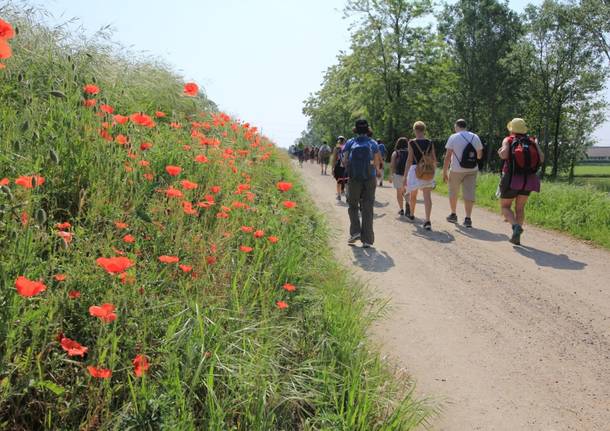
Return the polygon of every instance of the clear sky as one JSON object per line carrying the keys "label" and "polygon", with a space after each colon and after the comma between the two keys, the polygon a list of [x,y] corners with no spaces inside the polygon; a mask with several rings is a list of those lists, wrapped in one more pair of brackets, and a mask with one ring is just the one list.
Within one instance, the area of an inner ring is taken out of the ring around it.
{"label": "clear sky", "polygon": [[[305,127],[307,120],[302,113],[303,101],[321,85],[323,72],[336,61],[337,54],[349,47],[349,24],[343,17],[344,0],[126,0],[48,0],[43,7],[53,14],[52,23],[60,23],[76,17],[89,34],[109,23],[115,29],[114,39],[136,51],[142,51],[164,59],[188,80],[196,81],[216,103],[225,111],[262,128],[263,132],[284,147],[291,145]],[[601,144],[610,145],[610,121],[597,133]],[[520,11],[527,2],[523,0],[510,0],[511,7]]]}

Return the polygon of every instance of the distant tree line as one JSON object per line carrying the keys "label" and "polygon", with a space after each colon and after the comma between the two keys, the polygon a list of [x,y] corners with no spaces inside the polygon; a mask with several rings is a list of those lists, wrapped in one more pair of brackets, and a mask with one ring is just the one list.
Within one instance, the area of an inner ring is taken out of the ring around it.
{"label": "distant tree line", "polygon": [[451,133],[453,123],[459,116],[467,120],[472,130],[480,134],[486,146],[486,166],[493,167],[494,154],[506,132],[506,123],[514,117],[525,117],[533,134],[537,135],[546,153],[551,177],[571,169],[593,142],[592,133],[603,121],[606,104],[602,93],[610,64],[610,0],[584,0],[578,3],[547,0],[539,6],[529,5],[521,15],[510,9],[508,3],[495,0],[462,0],[433,9],[431,0],[348,0],[345,10],[346,17],[351,18],[351,49],[338,55],[338,62],[327,69],[320,89],[305,101],[304,112],[309,118],[308,128],[296,142],[302,145],[318,145],[323,139],[332,142],[339,133],[348,136],[354,119],[366,116],[376,135],[391,147],[399,136],[410,136],[412,123],[417,120],[425,120],[431,137],[441,139]]}

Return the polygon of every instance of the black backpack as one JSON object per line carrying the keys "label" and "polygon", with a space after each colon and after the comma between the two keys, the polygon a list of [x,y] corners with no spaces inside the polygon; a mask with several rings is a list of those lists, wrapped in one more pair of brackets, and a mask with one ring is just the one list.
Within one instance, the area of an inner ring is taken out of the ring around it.
{"label": "black backpack", "polygon": [[405,175],[406,168],[406,164],[408,157],[408,151],[406,150],[397,150],[396,165],[396,174],[401,176]]}
{"label": "black backpack", "polygon": [[456,156],[461,167],[465,169],[472,169],[478,166],[478,161],[477,152],[471,141],[468,141],[461,133],[460,135],[467,143],[467,144],[462,153],[461,159]]}

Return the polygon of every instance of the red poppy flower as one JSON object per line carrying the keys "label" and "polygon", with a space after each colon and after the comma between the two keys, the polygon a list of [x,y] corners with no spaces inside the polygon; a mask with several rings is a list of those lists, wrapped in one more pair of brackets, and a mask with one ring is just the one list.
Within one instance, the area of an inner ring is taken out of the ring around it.
{"label": "red poppy flower", "polygon": [[110,114],[111,114],[114,112],[114,108],[112,106],[105,104],[101,104],[100,106],[100,110],[105,113]]}
{"label": "red poppy flower", "polygon": [[212,193],[216,194],[220,193],[221,189],[221,187],[219,186],[212,186],[210,190],[211,190]]}
{"label": "red poppy flower", "polygon": [[141,377],[146,373],[149,368],[149,363],[147,357],[143,355],[138,354],[133,360],[132,363],[134,366],[134,370],[135,374],[137,377]]}
{"label": "red poppy flower", "polygon": [[185,95],[193,97],[198,95],[199,89],[198,85],[194,83],[190,82],[185,84],[183,90],[183,91]]}
{"label": "red poppy flower", "polygon": [[14,37],[15,35],[14,29],[13,29],[12,25],[5,21],[1,19],[0,20],[0,39],[10,39]]}
{"label": "red poppy flower", "polygon": [[224,212],[221,212],[217,213],[216,217],[220,219],[228,219],[230,217],[228,213]]}
{"label": "red poppy flower", "polygon": [[204,155],[199,155],[195,157],[194,160],[199,163],[207,163],[209,161],[207,157]]}
{"label": "red poppy flower", "polygon": [[117,114],[113,116],[114,121],[118,124],[124,124],[128,122],[129,121],[129,117]]}
{"label": "red poppy flower", "polygon": [[280,239],[276,236],[270,236],[266,239],[269,239],[267,240],[273,244],[277,243],[279,240]]}
{"label": "red poppy flower", "polygon": [[165,169],[167,173],[171,176],[175,176],[179,175],[181,171],[181,167],[176,166],[168,165]]}
{"label": "red poppy flower", "polygon": [[23,276],[19,276],[15,282],[15,286],[18,294],[24,297],[32,297],[37,295],[46,290],[46,286],[42,282],[38,281],[34,281],[30,280]]}
{"label": "red poppy flower", "polygon": [[166,117],[166,114],[164,112],[160,111],[156,111],[155,114],[156,117],[158,118],[162,118]]}
{"label": "red poppy flower", "polygon": [[[7,59],[11,57],[12,55],[12,51],[11,47],[8,42],[4,39],[0,39],[0,59]],[[3,63],[2,68],[6,67]]]}
{"label": "red poppy flower", "polygon": [[115,137],[115,141],[120,145],[125,145],[128,143],[128,139],[125,135],[121,134],[119,134]]}
{"label": "red poppy flower", "polygon": [[118,274],[124,272],[135,264],[128,257],[117,257],[107,258],[101,257],[96,260],[97,264],[110,274]]}
{"label": "red poppy flower", "polygon": [[293,186],[292,183],[288,182],[278,182],[277,185],[277,189],[283,192],[289,191]]}
{"label": "red poppy flower", "polygon": [[89,108],[95,106],[97,102],[97,100],[95,99],[87,99],[83,101],[83,104],[84,106]]}
{"label": "red poppy flower", "polygon": [[145,114],[141,113],[135,113],[129,116],[130,119],[134,124],[151,128],[155,126],[153,119],[149,116]]}
{"label": "red poppy flower", "polygon": [[125,229],[129,227],[130,226],[126,223],[119,221],[117,221],[113,224],[115,224],[116,228],[121,229]]}
{"label": "red poppy flower", "polygon": [[58,231],[57,234],[64,242],[66,246],[70,244],[72,241],[74,234],[70,232],[62,231]]}
{"label": "red poppy flower", "polygon": [[111,378],[113,372],[109,369],[93,367],[94,366],[88,366],[87,369],[91,376],[95,378],[106,379]]}
{"label": "red poppy flower", "polygon": [[242,226],[241,228],[242,232],[246,233],[250,233],[253,232],[253,227],[247,226]]}
{"label": "red poppy flower", "polygon": [[193,208],[192,203],[189,201],[183,201],[182,203],[183,211],[185,214],[190,215],[197,215],[198,213],[198,211],[197,210]]}
{"label": "red poppy flower", "polygon": [[72,224],[68,222],[64,222],[62,223],[58,223],[54,226],[58,229],[61,230],[67,230],[71,228]]}
{"label": "red poppy flower", "polygon": [[43,185],[45,182],[45,178],[41,176],[20,176],[15,180],[15,184],[16,184],[27,189],[31,189]]}
{"label": "red poppy flower", "polygon": [[158,260],[163,263],[170,264],[178,263],[181,260],[178,258],[180,257],[163,255],[159,257]]}
{"label": "red poppy flower", "polygon": [[53,277],[55,281],[62,282],[66,280],[66,275],[64,274],[57,274],[53,276]]}
{"label": "red poppy flower", "polygon": [[107,323],[111,323],[112,321],[116,320],[117,316],[115,312],[115,306],[109,303],[105,303],[100,306],[90,306],[89,311],[90,315],[96,317],[100,318],[103,322]]}
{"label": "red poppy flower", "polygon": [[70,292],[69,290],[68,297],[71,299],[76,299],[80,297],[81,295],[82,294],[78,291],[76,290],[71,290]]}
{"label": "red poppy flower", "polygon": [[143,142],[140,146],[140,149],[143,151],[149,150],[153,146],[152,143],[147,142]]}
{"label": "red poppy flower", "polygon": [[95,95],[99,93],[100,91],[99,87],[97,85],[93,84],[86,84],[83,88],[83,90],[86,94]]}
{"label": "red poppy flower", "polygon": [[145,173],[144,175],[143,173],[143,177],[148,181],[152,181],[154,178],[153,174],[149,173]]}
{"label": "red poppy flower", "polygon": [[179,123],[175,122],[171,122],[169,125],[171,128],[178,129],[182,128],[182,125]]}
{"label": "red poppy flower", "polygon": [[0,186],[5,186],[10,184],[10,180],[7,178],[3,178],[1,179],[0,180]]}
{"label": "red poppy flower", "polygon": [[140,160],[138,164],[143,167],[147,167],[150,166],[150,162],[146,160]]}
{"label": "red poppy flower", "polygon": [[262,230],[258,230],[254,232],[254,237],[257,238],[262,238],[265,234],[266,233]]}
{"label": "red poppy flower", "polygon": [[180,264],[179,267],[183,272],[188,273],[192,271],[193,269],[193,267],[191,266]]}
{"label": "red poppy flower", "polygon": [[242,245],[240,247],[240,251],[244,252],[245,253],[249,253],[253,251],[253,248],[248,246]]}
{"label": "red poppy flower", "polygon": [[181,183],[182,187],[186,190],[191,190],[196,189],[198,188],[198,184],[187,180],[182,180]]}
{"label": "red poppy flower", "polygon": [[297,203],[292,201],[284,201],[283,204],[284,207],[288,209],[295,208],[297,205]]}
{"label": "red poppy flower", "polygon": [[169,186],[167,190],[166,189],[164,193],[167,194],[165,195],[171,198],[181,198],[184,196],[182,192],[178,189],[175,188],[171,186]]}
{"label": "red poppy flower", "polygon": [[207,256],[206,259],[206,261],[208,265],[212,265],[216,263],[217,262],[217,258],[214,256]]}
{"label": "red poppy flower", "polygon": [[62,349],[67,352],[68,356],[79,356],[83,357],[86,352],[87,354],[88,348],[75,341],[65,337],[60,340],[60,342]]}
{"label": "red poppy flower", "polygon": [[293,285],[289,283],[285,283],[282,287],[287,291],[290,292],[294,292],[296,290],[296,286]]}
{"label": "red poppy flower", "polygon": [[122,238],[123,242],[128,243],[130,244],[135,243],[135,237],[129,233]]}
{"label": "red poppy flower", "polygon": [[288,304],[284,301],[278,301],[277,300],[276,305],[280,310],[288,308]]}

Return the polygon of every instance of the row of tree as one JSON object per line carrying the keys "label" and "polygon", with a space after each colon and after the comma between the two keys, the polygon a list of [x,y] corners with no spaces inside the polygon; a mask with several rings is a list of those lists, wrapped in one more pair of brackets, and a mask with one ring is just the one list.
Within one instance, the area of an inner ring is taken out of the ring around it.
{"label": "row of tree", "polygon": [[338,55],[338,62],[326,71],[321,88],[305,101],[304,113],[309,117],[308,128],[297,142],[301,145],[315,145],[322,140],[333,141],[337,134],[349,135],[354,118],[366,117],[377,135],[391,146],[399,136],[409,136],[412,122],[420,119],[425,121],[432,137],[440,138],[449,135],[456,117],[466,118],[472,130],[480,134],[487,146],[487,165],[491,167],[494,153],[506,132],[506,123],[515,116],[524,117],[546,151],[552,177],[573,167],[593,141],[592,132],[604,119],[605,102],[602,94],[610,63],[610,0],[583,0],[579,3],[546,0],[539,6],[529,5],[521,15],[510,9],[508,3],[495,0],[459,0],[435,10],[430,0],[348,0],[344,13],[351,20],[351,49]]}

